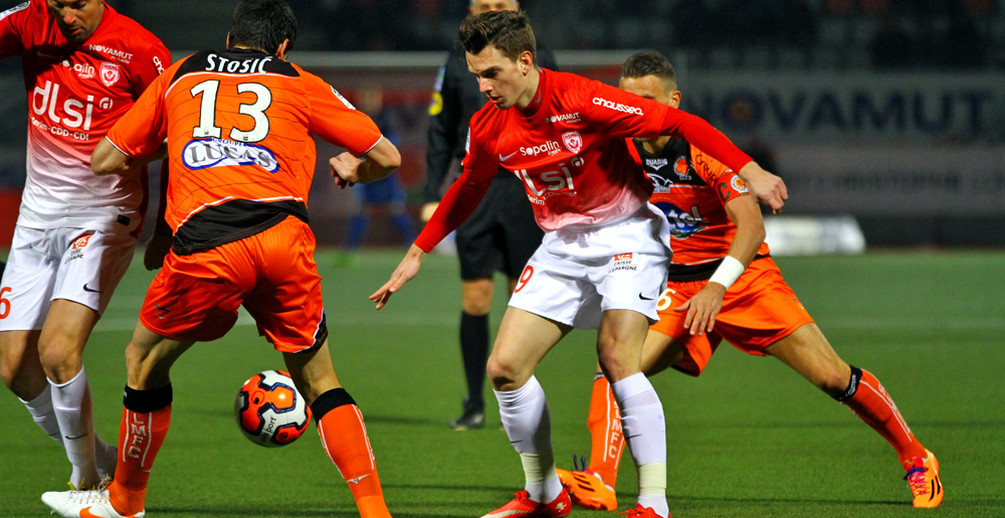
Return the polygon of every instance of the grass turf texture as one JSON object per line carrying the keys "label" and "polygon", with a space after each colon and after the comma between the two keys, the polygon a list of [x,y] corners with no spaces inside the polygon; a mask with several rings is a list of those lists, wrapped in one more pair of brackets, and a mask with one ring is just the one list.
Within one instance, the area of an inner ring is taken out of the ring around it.
{"label": "grass turf texture", "polygon": [[[1005,389],[1001,379],[1005,368],[1005,252],[966,251],[941,253],[877,252],[847,257],[778,257],[783,273],[842,357],[848,362],[872,371],[891,392],[916,435],[939,456],[947,497],[939,510],[915,510],[892,448],[852,414],[774,359],[748,356],[724,344],[699,380],[669,371],[652,379],[666,409],[668,428],[668,496],[673,516],[872,517],[931,515],[969,517],[1005,515]],[[384,281],[402,256],[400,251],[365,251],[341,269],[333,252],[317,254],[324,282],[333,357],[339,377],[363,410],[390,509],[396,517],[478,516],[506,502],[523,483],[519,461],[501,430],[491,391],[486,429],[454,433],[447,425],[459,412],[464,389],[458,346],[459,283],[455,258],[432,255],[425,260],[421,274],[378,313],[366,297]],[[225,339],[195,346],[175,364],[172,427],[154,468],[146,506],[150,517],[307,517],[356,516],[355,507],[346,486],[321,449],[315,428],[289,447],[265,450],[242,438],[231,410],[240,383],[259,370],[282,367],[281,357],[258,334],[246,315]],[[40,433],[13,394],[0,397],[0,515],[8,517],[46,516],[39,497],[43,491],[65,489],[70,469],[61,448]],[[125,375],[122,356],[150,277],[137,258],[88,344],[85,359],[93,392],[95,422],[100,435],[113,442],[117,433]],[[572,454],[589,454],[589,439],[585,424],[594,363],[593,332],[575,331],[550,353],[537,373],[549,397],[558,466],[570,468]],[[626,452],[617,486],[622,510],[633,504],[636,480],[632,463]],[[492,325],[497,325],[505,305],[499,296]],[[571,516],[604,515],[577,509]]]}

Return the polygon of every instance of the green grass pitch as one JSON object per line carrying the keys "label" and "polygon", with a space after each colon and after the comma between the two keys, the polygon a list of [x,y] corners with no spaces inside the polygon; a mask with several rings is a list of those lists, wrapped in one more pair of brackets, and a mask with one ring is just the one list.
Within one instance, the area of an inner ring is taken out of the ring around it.
{"label": "green grass pitch", "polygon": [[[783,273],[841,356],[850,363],[871,370],[892,394],[918,438],[939,456],[947,498],[938,510],[915,510],[892,448],[853,415],[774,359],[751,357],[724,345],[699,380],[668,371],[652,379],[665,407],[668,426],[668,497],[674,517],[949,517],[1005,516],[1005,253],[999,251],[885,252],[843,257],[778,257]],[[501,430],[491,394],[486,429],[455,433],[446,425],[459,411],[464,389],[458,346],[459,283],[455,258],[432,255],[425,260],[421,274],[378,313],[366,297],[388,278],[403,251],[365,251],[349,266],[338,267],[334,252],[319,251],[333,355],[338,375],[364,412],[389,507],[396,517],[479,516],[508,500],[523,484],[519,461]],[[261,448],[242,438],[233,417],[233,401],[241,382],[258,370],[282,367],[281,356],[261,339],[245,314],[225,339],[195,346],[175,366],[172,428],[154,467],[146,505],[149,517],[312,517],[357,516],[347,487],[322,451],[314,427],[294,445],[278,449]],[[48,516],[39,496],[44,491],[65,489],[70,469],[61,448],[40,433],[13,394],[0,396],[0,517]],[[85,360],[92,387],[96,428],[104,438],[115,441],[125,376],[122,355],[150,277],[137,259],[88,344]],[[571,467],[571,455],[590,453],[585,422],[594,364],[593,333],[577,330],[551,352],[537,372],[549,398],[558,466]],[[622,510],[629,507],[635,496],[635,471],[626,453],[617,486]],[[491,321],[497,325],[505,305],[499,296]],[[571,516],[613,516],[617,514],[575,510]]]}

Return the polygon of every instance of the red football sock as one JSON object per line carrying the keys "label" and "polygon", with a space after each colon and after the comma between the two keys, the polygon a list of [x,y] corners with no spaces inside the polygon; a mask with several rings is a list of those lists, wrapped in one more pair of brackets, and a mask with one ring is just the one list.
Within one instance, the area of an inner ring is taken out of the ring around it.
{"label": "red football sock", "polygon": [[910,467],[912,458],[916,457],[921,458],[925,457],[926,451],[922,444],[916,439],[890,396],[879,381],[869,371],[861,370],[861,377],[858,388],[852,397],[844,402],[851,410],[889,442],[895,449],[906,470]]}
{"label": "red football sock", "polygon": [[154,411],[145,413],[137,413],[124,408],[120,426],[117,465],[114,480],[109,487],[110,501],[115,509],[124,516],[134,515],[144,510],[145,497],[151,466],[165,438],[170,424],[171,406],[169,405]]}
{"label": "red football sock", "polygon": [[622,428],[620,410],[615,400],[608,381],[602,374],[598,374],[593,386],[588,420],[588,424],[591,434],[591,448],[589,469],[597,473],[603,480],[605,484],[611,487],[615,486],[620,460],[625,444]]}
{"label": "red football sock", "polygon": [[355,404],[345,404],[329,410],[318,422],[318,428],[324,449],[346,481],[355,500],[362,518],[387,518],[391,516],[386,506],[377,470],[362,415]]}

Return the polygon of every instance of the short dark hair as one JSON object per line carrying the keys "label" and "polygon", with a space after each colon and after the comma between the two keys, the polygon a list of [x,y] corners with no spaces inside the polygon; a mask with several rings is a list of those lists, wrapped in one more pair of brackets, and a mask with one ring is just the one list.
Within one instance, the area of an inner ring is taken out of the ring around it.
{"label": "short dark hair", "polygon": [[460,40],[466,52],[477,55],[489,45],[494,46],[505,56],[511,60],[516,61],[522,52],[529,51],[536,61],[536,40],[527,15],[523,12],[504,10],[500,11],[491,11],[475,15],[468,15],[463,21],[459,30]]}
{"label": "short dark hair", "polygon": [[646,50],[634,54],[628,58],[624,63],[621,70],[621,77],[628,78],[638,78],[650,75],[656,76],[662,80],[670,82],[672,85],[676,85],[676,80],[674,68],[668,59],[660,53],[654,50]]}
{"label": "short dark hair", "polygon": [[239,45],[263,50],[271,54],[275,54],[282,43],[287,38],[290,42],[286,50],[292,48],[297,36],[297,22],[293,11],[284,0],[240,0],[235,10],[232,24],[229,32],[230,46]]}

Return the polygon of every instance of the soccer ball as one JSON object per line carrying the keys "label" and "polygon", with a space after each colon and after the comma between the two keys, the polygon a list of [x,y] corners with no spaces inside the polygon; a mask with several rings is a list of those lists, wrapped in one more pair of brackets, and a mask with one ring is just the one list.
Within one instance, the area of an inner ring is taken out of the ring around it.
{"label": "soccer ball", "polygon": [[277,370],[267,370],[256,374],[245,382],[238,393],[235,404],[235,412],[238,424],[246,437],[254,443],[268,447],[276,447],[288,444],[300,437],[309,425],[312,412],[303,397],[297,390],[288,372]]}

